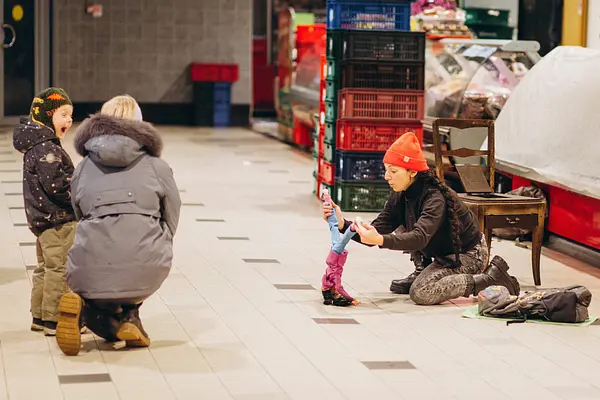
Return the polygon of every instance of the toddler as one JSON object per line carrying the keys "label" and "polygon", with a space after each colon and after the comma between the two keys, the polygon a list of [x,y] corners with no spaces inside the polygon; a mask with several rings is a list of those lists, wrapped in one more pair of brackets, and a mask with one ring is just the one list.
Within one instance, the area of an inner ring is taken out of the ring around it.
{"label": "toddler", "polygon": [[23,192],[25,211],[29,228],[36,237],[37,266],[33,273],[33,284],[31,296],[32,331],[43,331],[46,336],[55,336],[59,312],[58,307],[62,295],[67,292],[66,275],[67,252],[72,245],[76,227],[74,212],[71,204],[70,183],[74,167],[71,159],[60,143],[72,124],[73,105],[65,91],[59,88],[47,88],[33,99],[29,117],[24,117],[14,129],[13,140],[13,147],[23,154]]}

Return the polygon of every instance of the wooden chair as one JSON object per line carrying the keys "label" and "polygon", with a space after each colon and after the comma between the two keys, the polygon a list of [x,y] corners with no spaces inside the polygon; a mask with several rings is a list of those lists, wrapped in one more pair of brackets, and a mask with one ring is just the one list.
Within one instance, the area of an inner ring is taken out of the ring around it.
{"label": "wooden chair", "polygon": [[[434,150],[437,176],[443,181],[447,170],[456,169],[466,193],[460,193],[459,197],[475,214],[479,220],[480,228],[485,235],[489,251],[491,247],[492,228],[519,228],[529,230],[533,232],[532,247],[532,267],[535,286],[541,285],[540,266],[540,259],[543,239],[546,205],[545,200],[527,197],[494,193],[495,151],[494,121],[488,120],[437,119],[433,125]],[[440,127],[446,127],[460,129],[479,128],[487,128],[488,150],[478,150],[463,148],[442,151],[440,133]],[[486,166],[476,165],[450,165],[443,163],[443,157],[457,157],[464,158],[473,156],[486,157],[487,161]]]}

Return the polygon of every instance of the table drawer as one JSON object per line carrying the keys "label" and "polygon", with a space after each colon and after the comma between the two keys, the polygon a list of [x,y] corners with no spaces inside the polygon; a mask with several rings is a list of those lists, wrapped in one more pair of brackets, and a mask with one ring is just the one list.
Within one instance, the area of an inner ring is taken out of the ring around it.
{"label": "table drawer", "polygon": [[487,215],[485,220],[485,224],[486,228],[505,228],[509,227],[525,229],[532,229],[536,227],[538,223],[538,216],[535,214],[515,214],[513,215]]}

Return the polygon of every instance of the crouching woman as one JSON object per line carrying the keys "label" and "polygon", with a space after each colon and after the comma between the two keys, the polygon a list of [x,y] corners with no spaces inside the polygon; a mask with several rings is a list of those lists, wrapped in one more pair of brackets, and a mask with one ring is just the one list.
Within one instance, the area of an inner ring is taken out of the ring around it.
{"label": "crouching woman", "polygon": [[142,121],[141,111],[134,99],[128,96],[119,96],[106,103],[99,114],[91,117],[82,123],[75,135],[75,149],[85,159],[77,166],[71,185],[74,210],[79,222],[73,246],[68,254],[67,281],[74,293],[65,294],[61,300],[57,336],[58,345],[66,355],[77,355],[82,344],[78,328],[81,315],[90,330],[107,341],[118,342],[124,341],[128,347],[146,347],[150,345],[150,338],[142,326],[139,311],[143,301],[158,290],[170,271],[173,255],[173,238],[177,229],[181,203],[178,189],[170,166],[161,159],[162,141],[157,131],[149,124]]}

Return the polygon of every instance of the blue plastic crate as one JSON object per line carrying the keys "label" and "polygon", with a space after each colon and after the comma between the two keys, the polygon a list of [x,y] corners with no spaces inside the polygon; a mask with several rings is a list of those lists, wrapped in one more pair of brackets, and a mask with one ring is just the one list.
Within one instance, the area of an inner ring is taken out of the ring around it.
{"label": "blue plastic crate", "polygon": [[347,152],[338,150],[336,153],[336,180],[345,181],[360,181],[381,182],[385,182],[385,167],[383,163],[384,152]]}
{"label": "blue plastic crate", "polygon": [[225,82],[215,82],[214,85],[214,101],[213,99],[215,105],[226,104],[230,104],[231,94],[231,83]]}
{"label": "blue plastic crate", "polygon": [[230,104],[217,104],[214,106],[213,123],[213,127],[228,127],[230,124]]}
{"label": "blue plastic crate", "polygon": [[370,1],[338,2],[327,1],[327,29],[380,30],[410,31],[410,12],[411,2],[374,2]]}

